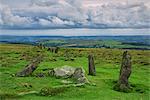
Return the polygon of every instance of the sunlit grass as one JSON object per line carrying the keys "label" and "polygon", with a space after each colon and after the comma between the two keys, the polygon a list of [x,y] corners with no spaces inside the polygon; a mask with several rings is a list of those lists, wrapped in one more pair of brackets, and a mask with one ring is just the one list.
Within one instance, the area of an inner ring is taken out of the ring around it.
{"label": "sunlit grass", "polygon": [[[106,48],[98,49],[88,49],[70,48],[64,49],[66,48],[61,48],[57,54],[53,54],[46,50],[40,50],[36,47],[23,45],[14,45],[4,44],[0,46],[0,55],[1,60],[0,73],[0,92],[1,98],[28,100],[32,99],[33,100],[149,100],[149,92],[150,84],[149,86],[150,81],[149,76],[149,60],[150,51],[146,50],[130,50],[132,57],[132,72],[131,76],[129,80],[131,85],[135,86],[135,91],[128,93],[118,92],[113,90],[114,82],[118,79],[123,50],[117,49],[104,49]],[[22,96],[18,96],[19,93],[33,91],[39,91],[45,87],[53,87],[57,86],[62,85],[62,79],[57,79],[53,77],[42,77],[44,78],[35,77],[34,74],[44,71],[42,69],[60,67],[66,65],[70,66],[79,67],[79,66],[84,68],[87,75],[88,71],[88,60],[87,58],[88,54],[93,54],[95,58],[96,72],[96,76],[90,76],[86,75],[90,82],[96,84],[96,86],[85,85],[85,87],[70,87],[65,91],[56,95],[50,97],[48,96],[42,96],[35,94],[30,94]],[[36,71],[33,73],[33,76],[25,77],[14,77],[14,74],[22,69],[34,58],[39,54],[43,54],[44,56],[43,61],[39,65]],[[32,86],[30,88],[23,84],[28,84]]]}

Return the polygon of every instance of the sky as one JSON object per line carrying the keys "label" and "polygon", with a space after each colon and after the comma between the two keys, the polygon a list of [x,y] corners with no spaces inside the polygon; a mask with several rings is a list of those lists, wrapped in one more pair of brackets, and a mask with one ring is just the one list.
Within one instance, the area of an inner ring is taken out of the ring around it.
{"label": "sky", "polygon": [[37,30],[30,29],[32,30],[27,29],[11,30],[6,29],[4,30],[0,30],[0,35],[7,35],[24,36],[127,36],[140,35],[138,36],[144,35],[148,35],[146,36],[150,35],[150,29],[88,29],[83,28],[77,29],[74,28],[70,29],[41,29],[39,30],[35,29]]}
{"label": "sky", "polygon": [[100,29],[111,28],[150,28],[150,0],[0,0],[0,28],[3,29],[45,29],[74,28],[96,28]]}

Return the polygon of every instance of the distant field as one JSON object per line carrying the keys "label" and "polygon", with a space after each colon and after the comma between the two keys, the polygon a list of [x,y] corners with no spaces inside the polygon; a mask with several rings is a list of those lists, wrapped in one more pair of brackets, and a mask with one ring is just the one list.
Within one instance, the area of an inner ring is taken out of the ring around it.
{"label": "distant field", "polygon": [[48,47],[50,46],[54,46],[74,48],[111,48],[128,49],[145,50],[150,50],[150,36],[146,36],[142,35],[144,36],[74,36],[70,37],[58,36],[0,36],[0,43],[18,44],[25,44],[34,45],[43,44],[43,45]]}
{"label": "distant field", "polygon": [[[129,80],[130,84],[134,87],[136,91],[129,93],[118,92],[113,90],[114,82],[118,79],[121,62],[122,57],[123,49],[116,49],[118,48],[122,48],[121,42],[109,40],[110,41],[100,41],[95,40],[95,41],[91,43],[90,40],[83,42],[82,39],[79,43],[75,39],[72,42],[72,44],[76,43],[78,45],[82,44],[85,46],[88,42],[88,46],[92,44],[101,44],[110,46],[114,46],[115,49],[110,49],[114,47],[106,48],[66,48],[68,44],[65,42],[68,40],[60,40],[58,41],[54,40],[52,41],[46,40],[41,42],[45,44],[50,43],[61,43],[65,46],[62,46],[57,54],[53,54],[45,49],[42,50],[36,47],[31,45],[15,44],[0,44],[0,62],[1,60],[0,67],[0,92],[1,100],[11,100],[15,99],[22,100],[149,100],[150,90],[150,77],[149,79],[150,71],[150,50],[129,50],[132,56],[132,72],[131,76]],[[59,67],[64,66],[62,65],[67,65],[77,67],[79,66],[84,68],[86,72],[86,75],[90,82],[96,84],[96,86],[86,85],[82,87],[72,87],[68,88],[65,91],[54,96],[41,96],[36,94],[32,94],[22,95],[18,96],[18,94],[24,93],[32,91],[40,91],[44,87],[52,87],[61,85],[65,85],[61,81],[65,79],[57,79],[53,77],[45,77],[41,78],[33,76],[37,73],[43,72],[43,69]],[[14,74],[24,68],[32,59],[37,57],[38,54],[42,54],[44,56],[43,60],[39,65],[38,69],[31,76],[27,77],[15,77]],[[87,58],[88,54],[93,54],[95,59],[96,71],[96,76],[87,76],[88,66],[88,62]],[[136,46],[128,44],[124,44],[123,43],[124,47]],[[149,48],[147,45],[143,46],[143,45],[139,47]],[[26,83],[31,85],[31,87],[25,86]]]}

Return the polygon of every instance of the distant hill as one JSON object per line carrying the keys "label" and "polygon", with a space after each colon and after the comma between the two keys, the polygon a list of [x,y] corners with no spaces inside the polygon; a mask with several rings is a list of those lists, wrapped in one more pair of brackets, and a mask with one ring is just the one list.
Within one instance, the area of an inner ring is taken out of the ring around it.
{"label": "distant hill", "polygon": [[86,48],[114,48],[131,49],[150,49],[150,37],[149,35],[137,36],[139,35],[133,36],[11,36],[1,35],[0,38],[0,43],[18,44],[22,44],[37,45],[40,43],[46,46],[52,46],[69,47]]}

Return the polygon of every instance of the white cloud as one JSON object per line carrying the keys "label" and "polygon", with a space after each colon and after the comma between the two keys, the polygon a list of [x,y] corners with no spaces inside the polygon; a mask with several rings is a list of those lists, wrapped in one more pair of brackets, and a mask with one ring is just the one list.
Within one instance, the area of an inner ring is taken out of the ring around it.
{"label": "white cloud", "polygon": [[43,19],[39,19],[39,24],[43,26],[47,26],[51,24],[52,23],[47,20]]}
{"label": "white cloud", "polygon": [[10,8],[7,6],[6,6],[2,9],[0,9],[1,12],[0,15],[1,13],[0,18],[0,25],[5,25],[3,26],[7,25],[6,26],[14,27],[19,26],[20,27],[21,25],[22,28],[28,26],[32,23],[32,19],[27,17],[22,17],[17,15],[13,15]]}
{"label": "white cloud", "polygon": [[25,5],[21,7],[20,5],[23,5],[20,1],[16,0],[13,1],[16,3],[10,4],[10,0],[0,0],[0,2],[2,2],[0,6],[0,26],[6,28],[10,28],[8,27],[15,28],[65,28],[79,27],[98,28],[107,28],[112,27],[119,28],[123,27],[130,28],[146,28],[150,27],[150,11],[149,4],[150,4],[148,0],[135,0],[133,1],[123,0],[117,1],[119,0],[111,0],[113,1],[107,0],[76,0],[26,0],[29,2],[24,3]]}

